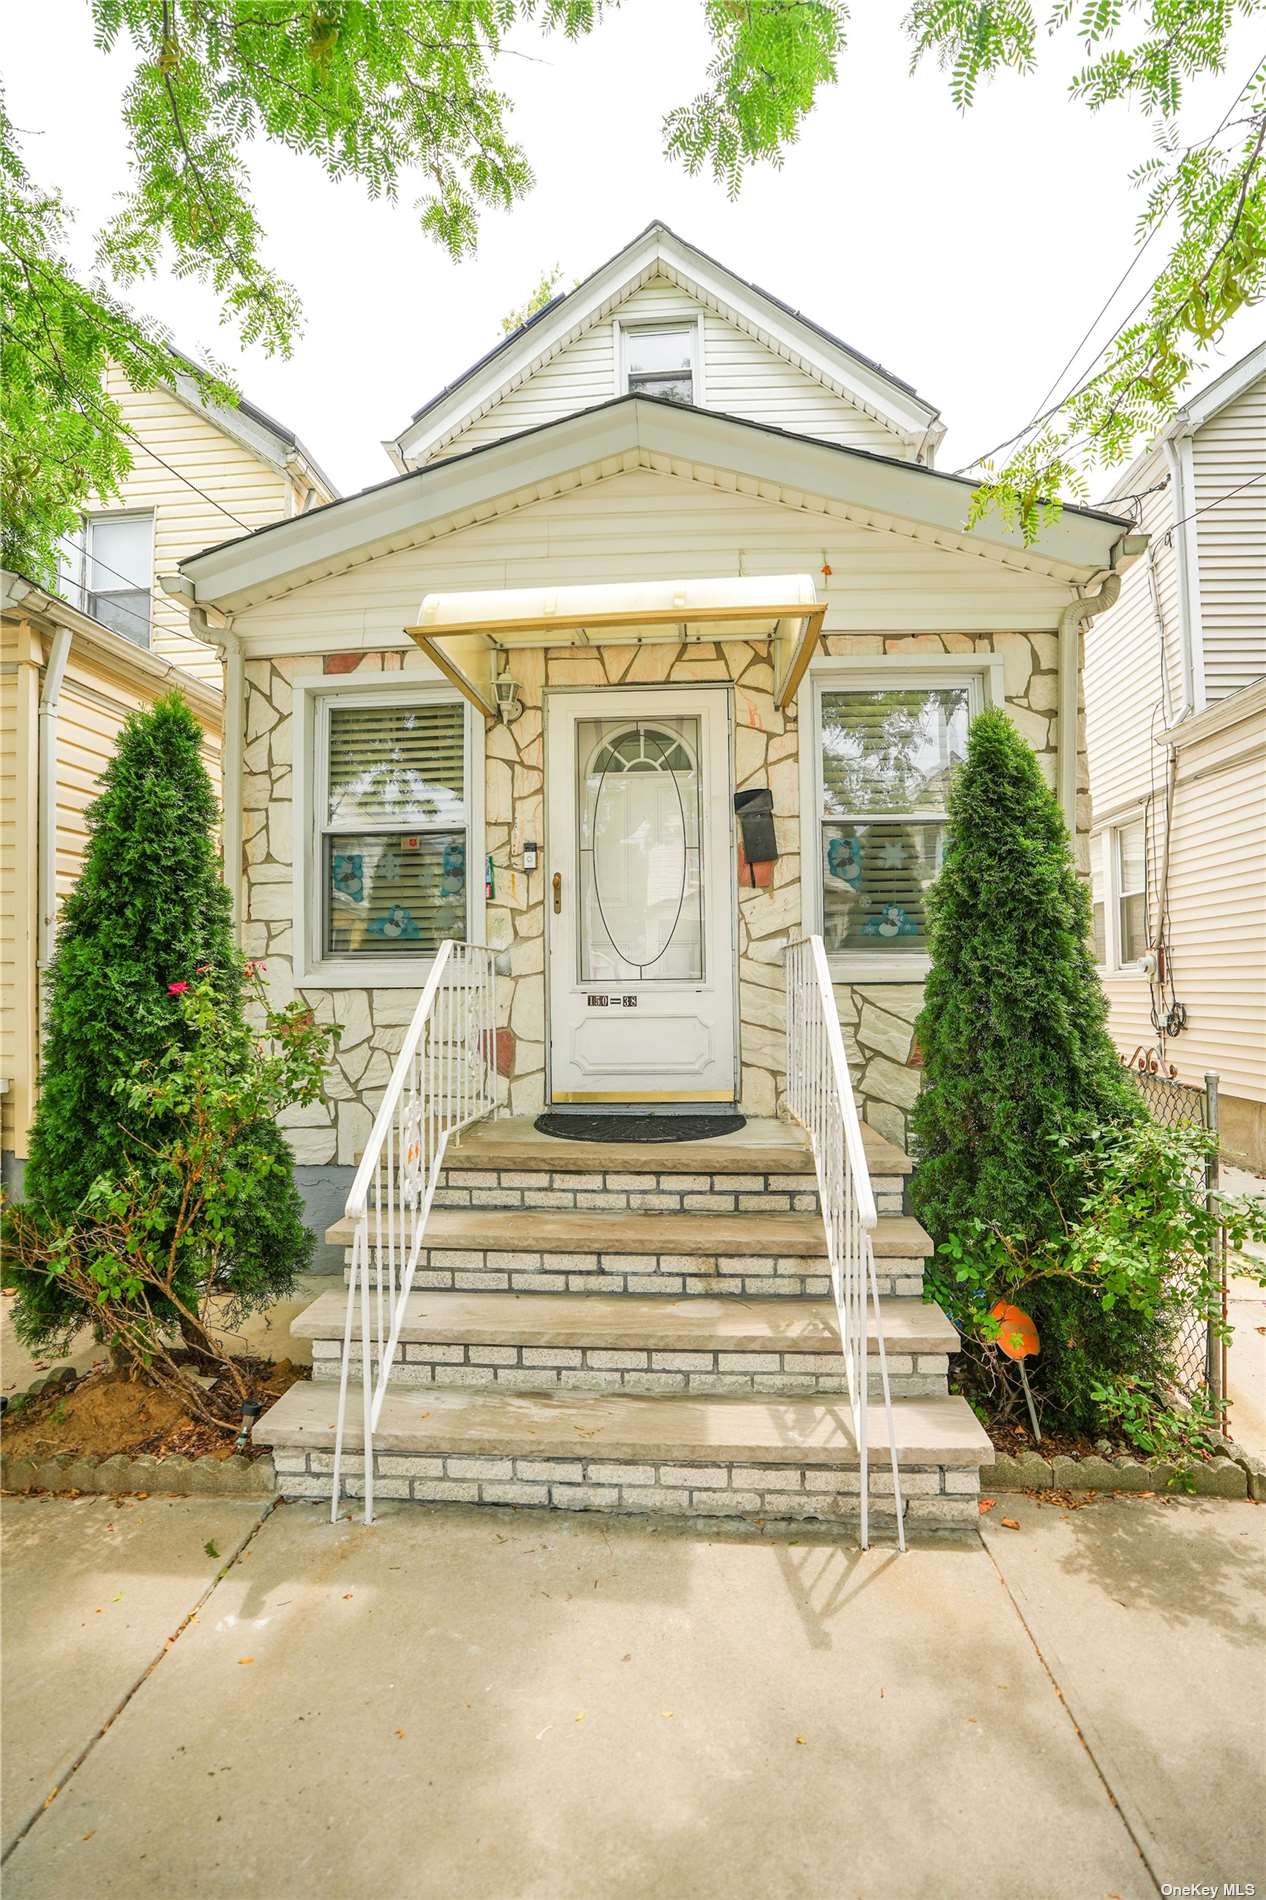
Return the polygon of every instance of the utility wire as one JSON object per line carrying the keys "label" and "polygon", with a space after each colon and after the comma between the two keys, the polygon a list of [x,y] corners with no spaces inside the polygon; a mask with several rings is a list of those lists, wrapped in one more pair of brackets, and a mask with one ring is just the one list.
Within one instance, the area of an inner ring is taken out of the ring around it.
{"label": "utility wire", "polygon": [[[1052,393],[1080,353],[1161,227],[1164,215],[1171,207],[1178,188],[1176,180],[1161,216],[1135,251],[1129,263],[1081,338],[1037,405],[1037,413],[1020,429],[982,454],[970,459],[954,472],[961,474],[1016,442],[1059,410],[1090,383],[1089,375],[1079,386],[1065,392],[1052,406],[1048,406]],[[1233,112],[1251,86],[1260,66],[1259,61],[1231,102],[1213,134],[1189,148],[1184,157],[1214,142],[1223,132]],[[1153,281],[1091,360],[1091,368],[1118,337],[1149,295],[1157,279]]]}
{"label": "utility wire", "polygon": [[135,442],[144,452],[192,491],[248,534],[252,531],[250,526],[200,488],[186,476],[163,459],[125,424],[107,415],[95,401],[82,390],[70,384],[63,371],[28,342],[22,346],[55,375],[63,378],[75,403],[82,408],[85,401],[89,403],[99,418]]}
{"label": "utility wire", "polygon": [[[71,551],[82,556],[85,564],[98,568],[123,581],[131,591],[145,593],[153,599],[152,586],[133,579],[114,568],[86,546],[70,541]],[[71,590],[85,599],[98,594],[107,594],[114,611],[125,612],[152,633],[155,625],[152,614],[148,618],[135,609],[127,606],[107,590],[90,588],[85,582],[74,581],[69,583]],[[210,644],[181,629],[157,623],[161,635],[176,637],[205,648]],[[94,521],[111,519],[110,512],[94,517]],[[80,611],[89,611],[81,606]]]}
{"label": "utility wire", "polygon": [[1169,534],[1189,521],[1206,513],[1261,481],[1266,479],[1266,469],[1232,489],[1216,497],[1211,501],[1190,511],[1169,526],[1165,533]]}

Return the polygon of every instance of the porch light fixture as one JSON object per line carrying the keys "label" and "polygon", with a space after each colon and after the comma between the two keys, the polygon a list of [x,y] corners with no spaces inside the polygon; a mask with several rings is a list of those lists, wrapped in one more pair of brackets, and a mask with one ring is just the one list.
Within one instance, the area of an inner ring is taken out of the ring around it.
{"label": "porch light fixture", "polygon": [[503,671],[494,678],[493,685],[497,710],[503,723],[508,725],[523,711],[518,685],[509,673]]}

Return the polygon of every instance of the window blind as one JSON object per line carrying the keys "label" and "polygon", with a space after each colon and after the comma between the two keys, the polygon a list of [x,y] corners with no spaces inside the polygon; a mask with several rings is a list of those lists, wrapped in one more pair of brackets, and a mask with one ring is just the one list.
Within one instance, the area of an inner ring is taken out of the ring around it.
{"label": "window blind", "polygon": [[328,821],[333,826],[393,827],[464,824],[464,713],[462,705],[450,702],[400,706],[352,705],[331,707],[329,724]]}
{"label": "window blind", "polygon": [[945,809],[952,772],[965,754],[970,706],[967,685],[939,688],[926,687],[826,692],[822,698],[822,752],[825,817],[878,813],[935,812]]}
{"label": "window blind", "polygon": [[327,952],[334,955],[414,956],[433,952],[445,938],[464,939],[466,920],[466,841],[463,833],[433,831],[413,834],[339,834],[326,836]]}

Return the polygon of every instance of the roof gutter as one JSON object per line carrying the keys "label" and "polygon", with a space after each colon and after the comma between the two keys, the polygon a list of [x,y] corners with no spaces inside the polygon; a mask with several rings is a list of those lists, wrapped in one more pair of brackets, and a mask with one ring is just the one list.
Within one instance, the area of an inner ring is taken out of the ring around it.
{"label": "roof gutter", "polygon": [[1075,839],[1077,827],[1077,803],[1079,790],[1081,667],[1082,639],[1086,625],[1116,604],[1121,591],[1123,565],[1147,549],[1148,537],[1142,534],[1124,534],[1111,549],[1109,568],[1096,593],[1079,595],[1061,611],[1058,628],[1058,742],[1057,779],[1059,803],[1071,836]]}

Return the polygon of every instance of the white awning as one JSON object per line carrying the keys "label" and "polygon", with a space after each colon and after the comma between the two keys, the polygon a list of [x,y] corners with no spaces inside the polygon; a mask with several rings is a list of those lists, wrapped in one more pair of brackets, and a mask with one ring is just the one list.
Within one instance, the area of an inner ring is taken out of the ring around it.
{"label": "white awning", "polygon": [[492,717],[497,710],[492,681],[500,670],[511,671],[514,648],[708,641],[729,638],[770,640],[776,704],[784,708],[794,696],[820,634],[825,611],[811,577],[803,574],[559,587],[427,595],[421,605],[418,624],[404,629],[473,705]]}

